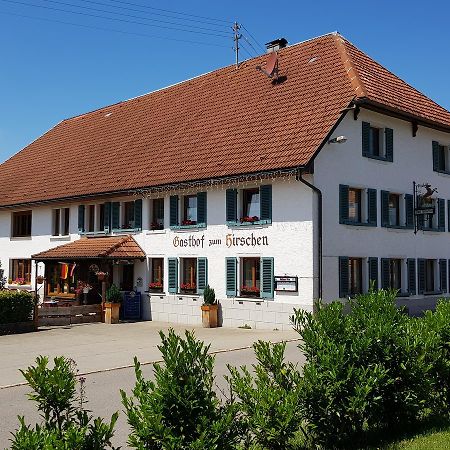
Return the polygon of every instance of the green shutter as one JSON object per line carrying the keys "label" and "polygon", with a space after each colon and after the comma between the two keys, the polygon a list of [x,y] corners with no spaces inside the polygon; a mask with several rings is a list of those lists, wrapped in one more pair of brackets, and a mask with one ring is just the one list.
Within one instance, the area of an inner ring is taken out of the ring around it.
{"label": "green shutter", "polygon": [[416,295],[416,260],[412,258],[408,258],[410,259],[407,259],[408,281],[408,289],[409,295]]}
{"label": "green shutter", "polygon": [[265,220],[271,222],[272,218],[272,185],[262,185],[260,188],[260,210],[261,220]]}
{"label": "green shutter", "polygon": [[104,207],[104,232],[106,233],[110,233],[111,229],[111,202],[105,202]]}
{"label": "green shutter", "polygon": [[120,229],[120,202],[112,202],[112,228],[115,229]]}
{"label": "green shutter", "polygon": [[440,259],[439,262],[440,285],[440,289],[442,293],[446,293],[447,291],[447,259]]}
{"label": "green shutter", "polygon": [[228,257],[225,259],[226,271],[226,296],[233,297],[237,295],[237,259],[234,257]]}
{"label": "green shutter", "polygon": [[362,122],[362,155],[365,156],[369,156],[370,154],[370,146],[369,142],[370,138],[370,123],[366,122]]}
{"label": "green shutter", "polygon": [[368,223],[372,225],[377,226],[377,190],[375,189],[368,189]]}
{"label": "green shutter", "polygon": [[423,230],[425,224],[424,219],[425,221],[424,216],[425,215],[421,214],[417,216],[417,227],[419,230]]}
{"label": "green shutter", "polygon": [[203,294],[205,288],[208,283],[208,275],[207,258],[197,258],[197,281],[196,279],[197,285],[197,293],[201,295]]}
{"label": "green shutter", "polygon": [[79,233],[81,233],[85,232],[85,205],[79,205],[78,208],[78,229]]}
{"label": "green shutter", "polygon": [[197,223],[206,225],[207,221],[207,193],[205,192],[200,192],[198,193],[197,194]]}
{"label": "green shutter", "polygon": [[381,193],[381,226],[386,228],[389,224],[389,192],[387,191],[382,190]]}
{"label": "green shutter", "polygon": [[177,258],[168,258],[168,292],[171,293],[177,293],[178,289],[178,262]]}
{"label": "green shutter", "polygon": [[376,290],[378,289],[378,258],[376,257],[369,257],[368,260],[368,269],[369,289],[373,289]]}
{"label": "green shutter", "polygon": [[179,209],[178,205],[179,201],[179,197],[176,195],[174,196],[170,196],[170,226],[175,226],[179,225]]}
{"label": "green shutter", "polygon": [[413,229],[414,227],[414,214],[413,195],[411,194],[405,194],[405,210],[406,224],[406,228]]}
{"label": "green shutter", "polygon": [[261,267],[260,271],[261,275],[261,282],[260,293],[262,298],[274,298],[274,259],[271,257],[265,257],[261,259]]}
{"label": "green shutter", "polygon": [[390,287],[389,270],[390,260],[387,258],[381,258],[381,285],[382,289],[389,289]]}
{"label": "green shutter", "polygon": [[447,222],[448,228],[447,228],[450,233],[450,200],[447,200]]}
{"label": "green shutter", "polygon": [[439,171],[440,169],[440,160],[439,143],[436,141],[432,141],[432,146],[433,166],[433,170],[435,171]]}
{"label": "green shutter", "polygon": [[422,295],[425,291],[425,259],[419,259],[417,260],[418,270],[418,293]]}
{"label": "green shutter", "polygon": [[141,230],[142,228],[142,199],[136,199],[134,203],[134,228],[137,229]]}
{"label": "green shutter", "polygon": [[339,188],[339,223],[343,224],[347,223],[348,219],[349,203],[349,186],[347,185],[341,185],[340,183]]}
{"label": "green shutter", "polygon": [[385,156],[387,161],[393,162],[393,130],[389,128],[385,128]]}
{"label": "green shutter", "polygon": [[237,190],[235,189],[227,189],[226,192],[226,221],[229,222],[236,222],[237,220]]}
{"label": "green shutter", "polygon": [[443,232],[445,231],[445,200],[441,198],[437,198],[438,214],[438,231]]}
{"label": "green shutter", "polygon": [[339,259],[339,298],[347,298],[349,294],[349,258],[344,256],[340,256]]}

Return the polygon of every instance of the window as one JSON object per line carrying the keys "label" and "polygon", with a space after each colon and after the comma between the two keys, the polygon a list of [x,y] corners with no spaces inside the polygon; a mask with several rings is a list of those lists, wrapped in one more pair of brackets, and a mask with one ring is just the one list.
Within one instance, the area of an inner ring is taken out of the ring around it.
{"label": "window", "polygon": [[380,129],[372,126],[370,127],[369,138],[369,151],[372,156],[383,157],[384,157],[384,152],[382,146],[382,142],[380,136]]}
{"label": "window", "polygon": [[389,262],[389,286],[391,289],[395,289],[401,291],[402,285],[402,276],[401,271],[402,263],[401,259],[390,259]]}
{"label": "window", "polygon": [[449,156],[450,146],[442,144],[436,141],[432,141],[433,159],[433,170],[437,172],[443,173],[450,174],[450,160]]}
{"label": "window", "polygon": [[181,258],[181,280],[180,287],[182,293],[193,293],[197,291],[196,281],[197,275],[197,258]]}
{"label": "window", "polygon": [[15,284],[24,285],[31,285],[31,259],[12,259],[10,262],[10,282]]}
{"label": "window", "polygon": [[349,188],[348,193],[348,220],[352,222],[361,223],[362,221],[362,217],[361,213],[362,209],[361,200],[361,190],[354,188]]}
{"label": "window", "polygon": [[400,196],[397,194],[389,193],[388,207],[389,211],[389,225],[392,226],[399,226],[400,224]]}
{"label": "window", "polygon": [[160,198],[156,199],[152,199],[152,210],[151,227],[150,225],[151,230],[159,230],[164,229],[164,198]]}
{"label": "window", "polygon": [[105,204],[100,204],[99,206],[98,204],[99,218],[98,224],[97,228],[97,231],[104,231],[105,229]]}
{"label": "window", "polygon": [[350,225],[360,225],[377,226],[377,189],[365,189],[354,187],[350,187],[346,185],[339,185],[339,223]]}
{"label": "window", "polygon": [[448,160],[447,155],[448,157],[448,152],[446,147],[442,145],[439,145],[439,158],[438,167],[440,171],[446,171],[448,168]]}
{"label": "window", "polygon": [[133,201],[129,202],[124,202],[123,205],[123,224],[122,229],[133,229],[135,224],[134,223],[135,220],[134,215],[135,206]]}
{"label": "window", "polygon": [[69,235],[69,230],[70,222],[69,224],[70,214],[70,208],[63,208],[59,209],[53,209],[53,229],[52,236],[65,236]]}
{"label": "window", "polygon": [[184,197],[183,211],[183,218],[182,225],[193,225],[197,224],[197,195],[190,195]]}
{"label": "window", "polygon": [[151,258],[150,263],[150,278],[149,289],[154,292],[163,292],[163,270],[164,262],[163,258]]}
{"label": "window", "polygon": [[391,162],[393,161],[393,130],[389,128],[376,126],[367,122],[362,122],[362,155],[366,157]]}
{"label": "window", "polygon": [[362,258],[349,258],[348,262],[349,266],[349,295],[354,296],[363,293],[362,286]]}
{"label": "window", "polygon": [[425,292],[434,292],[435,290],[435,260],[431,259],[427,259],[426,261],[425,259]]}
{"label": "window", "polygon": [[241,258],[241,279],[240,292],[241,296],[251,296],[260,297],[260,258],[251,257],[253,258]]}
{"label": "window", "polygon": [[12,237],[31,237],[32,215],[32,211],[30,210],[28,211],[13,212],[12,217]]}
{"label": "window", "polygon": [[88,208],[88,214],[87,231],[90,232],[94,232],[95,230],[95,205],[89,205]]}
{"label": "window", "polygon": [[260,192],[259,188],[253,188],[251,189],[246,189],[242,190],[242,212],[241,221],[256,221],[260,219]]}

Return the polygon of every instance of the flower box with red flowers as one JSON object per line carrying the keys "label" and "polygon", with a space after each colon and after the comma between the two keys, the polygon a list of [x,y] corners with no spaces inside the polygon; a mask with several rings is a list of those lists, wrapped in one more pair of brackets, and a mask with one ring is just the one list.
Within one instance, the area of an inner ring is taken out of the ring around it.
{"label": "flower box with red flowers", "polygon": [[194,283],[181,283],[180,287],[182,291],[189,292],[191,293],[196,291],[196,284]]}
{"label": "flower box with red flowers", "polygon": [[164,229],[164,225],[162,223],[152,222],[150,226],[150,229],[153,230],[162,230]]}
{"label": "flower box with red flowers", "polygon": [[182,225],[185,226],[189,226],[198,224],[196,223],[198,222],[189,219],[186,219],[182,221]]}
{"label": "flower box with red flowers", "polygon": [[245,217],[241,217],[240,222],[243,223],[254,223],[259,221],[259,217],[257,216],[243,216]]}
{"label": "flower box with red flowers", "polygon": [[163,290],[163,284],[160,282],[151,282],[148,287],[150,292],[162,292]]}
{"label": "flower box with red flowers", "polygon": [[250,296],[260,297],[260,289],[257,287],[242,286],[240,290],[241,295]]}

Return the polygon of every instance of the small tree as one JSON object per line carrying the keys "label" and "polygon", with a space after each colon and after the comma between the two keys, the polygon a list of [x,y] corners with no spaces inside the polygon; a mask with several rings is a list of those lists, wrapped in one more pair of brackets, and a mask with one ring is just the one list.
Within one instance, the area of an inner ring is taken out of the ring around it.
{"label": "small tree", "polygon": [[104,423],[101,418],[94,419],[82,405],[87,402],[84,396],[84,378],[80,378],[80,391],[77,395],[77,383],[75,363],[70,359],[63,357],[55,357],[53,369],[48,368],[48,358],[40,355],[36,360],[36,366],[31,366],[21,372],[34,392],[29,395],[30,400],[35,401],[44,421],[34,427],[25,424],[24,417],[19,417],[20,427],[13,435],[11,450],[68,450],[72,449],[87,450],[100,450],[111,448],[111,439],[114,433],[114,427],[118,416],[117,412],[112,415],[110,423]]}
{"label": "small tree", "polygon": [[205,346],[203,342],[195,339],[193,332],[186,331],[184,340],[171,329],[167,335],[160,331],[162,344],[158,347],[162,353],[164,364],[153,364],[155,381],[145,380],[139,363],[135,357],[136,384],[133,390],[133,396],[128,397],[125,392],[121,391],[123,405],[132,431],[129,437],[129,444],[132,448],[153,450],[186,449],[194,450],[209,449],[231,449],[235,448],[239,433],[239,424],[236,418],[236,412],[232,399],[222,404],[213,389],[214,379],[213,371],[214,365],[214,356],[208,354],[209,346]]}

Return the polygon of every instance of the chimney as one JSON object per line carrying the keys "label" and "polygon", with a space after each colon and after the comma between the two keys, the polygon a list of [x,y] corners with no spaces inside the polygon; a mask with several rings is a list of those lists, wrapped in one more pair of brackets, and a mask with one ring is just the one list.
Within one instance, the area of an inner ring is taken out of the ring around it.
{"label": "chimney", "polygon": [[266,46],[266,53],[270,53],[278,51],[278,50],[286,47],[288,43],[288,41],[284,38],[280,38],[269,42],[265,44]]}

